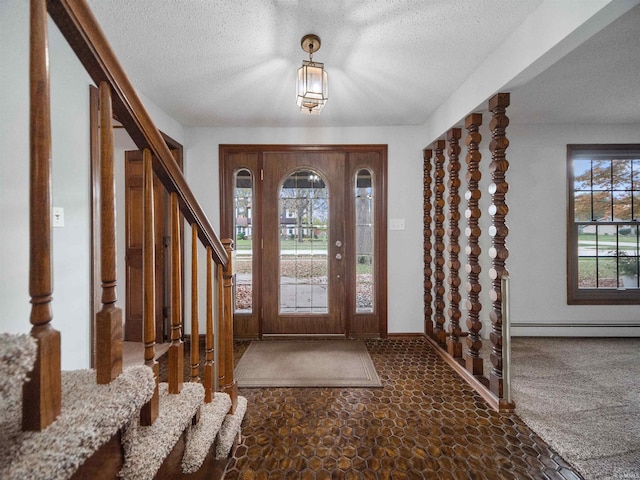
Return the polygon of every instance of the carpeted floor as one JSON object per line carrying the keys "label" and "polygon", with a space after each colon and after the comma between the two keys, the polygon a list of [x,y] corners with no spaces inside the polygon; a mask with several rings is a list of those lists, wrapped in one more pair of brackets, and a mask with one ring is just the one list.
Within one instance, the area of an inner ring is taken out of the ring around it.
{"label": "carpeted floor", "polygon": [[589,480],[640,479],[640,338],[621,339],[567,338],[514,338],[512,342],[512,391],[518,415]]}
{"label": "carpeted floor", "polygon": [[360,340],[275,340],[252,342],[236,366],[235,375],[239,387],[379,387],[381,384],[364,342]]}

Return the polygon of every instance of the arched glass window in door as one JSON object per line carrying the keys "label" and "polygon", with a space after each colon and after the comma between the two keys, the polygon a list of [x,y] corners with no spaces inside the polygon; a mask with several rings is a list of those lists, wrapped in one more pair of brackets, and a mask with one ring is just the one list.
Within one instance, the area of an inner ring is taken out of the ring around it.
{"label": "arched glass window in door", "polygon": [[317,313],[322,314],[328,312],[328,264],[327,245],[329,234],[329,193],[325,182],[317,171],[303,169],[294,172],[285,179],[280,190],[279,226],[279,249],[280,313]]}
{"label": "arched glass window in door", "polygon": [[356,284],[356,302],[355,309],[356,313],[373,313],[374,297],[374,269],[375,265],[374,248],[374,194],[372,178],[372,172],[367,169],[362,169],[357,172],[355,180],[355,222],[356,254],[355,258]]}
{"label": "arched glass window in door", "polygon": [[245,168],[236,172],[234,178],[234,243],[236,247],[236,261],[235,265],[236,271],[234,312],[239,313],[252,313],[252,280],[253,246],[252,217],[253,195],[253,178],[251,172]]}

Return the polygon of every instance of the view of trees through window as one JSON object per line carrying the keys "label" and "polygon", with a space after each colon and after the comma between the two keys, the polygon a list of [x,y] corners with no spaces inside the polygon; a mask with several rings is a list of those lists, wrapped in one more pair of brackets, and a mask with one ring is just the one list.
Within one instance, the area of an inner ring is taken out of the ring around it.
{"label": "view of trees through window", "polygon": [[635,289],[639,288],[638,279],[639,242],[638,219],[640,215],[640,152],[617,151],[585,151],[575,150],[571,158],[572,192],[571,198],[573,218],[570,227],[570,241],[573,241],[573,252],[577,253],[577,261],[572,264],[577,267],[577,275],[569,275],[577,280],[577,289]]}

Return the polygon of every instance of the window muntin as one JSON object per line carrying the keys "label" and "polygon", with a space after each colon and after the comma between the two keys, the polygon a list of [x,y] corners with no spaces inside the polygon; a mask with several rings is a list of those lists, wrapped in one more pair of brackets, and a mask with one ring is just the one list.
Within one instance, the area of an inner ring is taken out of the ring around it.
{"label": "window muntin", "polygon": [[569,196],[568,223],[568,303],[640,303],[638,276],[640,238],[638,224],[640,213],[640,145],[610,146],[590,146],[568,145]]}

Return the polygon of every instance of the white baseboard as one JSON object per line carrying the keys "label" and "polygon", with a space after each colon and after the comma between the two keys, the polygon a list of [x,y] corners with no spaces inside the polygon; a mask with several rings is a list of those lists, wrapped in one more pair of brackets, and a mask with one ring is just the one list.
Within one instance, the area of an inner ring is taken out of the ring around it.
{"label": "white baseboard", "polygon": [[514,337],[521,336],[568,337],[640,337],[640,323],[511,323],[511,335]]}

